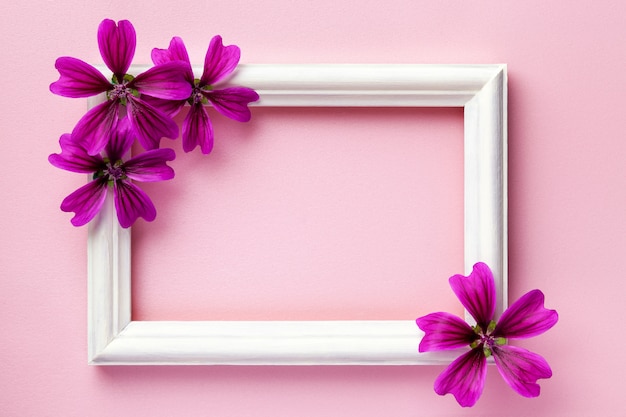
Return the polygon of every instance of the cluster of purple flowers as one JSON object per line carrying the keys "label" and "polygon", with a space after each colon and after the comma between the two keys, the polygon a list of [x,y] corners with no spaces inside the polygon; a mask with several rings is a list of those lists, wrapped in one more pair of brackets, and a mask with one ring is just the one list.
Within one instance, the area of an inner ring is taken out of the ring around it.
{"label": "cluster of purple flowers", "polygon": [[[49,155],[49,162],[56,167],[74,172],[93,174],[92,180],[64,199],[61,205],[63,211],[76,213],[71,221],[74,226],[82,226],[94,218],[104,203],[109,189],[112,189],[119,223],[124,228],[130,227],[140,216],[150,222],[156,218],[156,211],[148,196],[131,181],[160,181],[174,178],[174,170],[165,163],[176,158],[172,149],[159,149],[161,138],[177,139],[180,130],[173,118],[187,102],[191,106],[182,126],[183,151],[190,152],[198,146],[205,155],[211,152],[213,144],[213,128],[205,107],[210,104],[221,114],[241,122],[250,121],[251,115],[248,104],[260,99],[256,91],[245,87],[215,88],[217,84],[233,72],[240,59],[240,50],[236,45],[224,46],[220,35],[212,38],[206,55],[201,79],[195,79],[187,52],[182,39],[174,36],[168,49],[152,49],[153,67],[135,77],[128,73],[136,48],[136,32],[130,21],[104,19],[99,26],[97,39],[101,55],[112,76],[109,81],[100,71],[84,61],[71,57],[58,57],[55,66],[60,75],[59,80],[50,85],[51,92],[65,97],[82,98],[105,93],[105,101],[89,110],[78,122],[71,133],[62,135],[60,139],[61,153]],[[136,139],[145,151],[126,160],[131,147]]]}

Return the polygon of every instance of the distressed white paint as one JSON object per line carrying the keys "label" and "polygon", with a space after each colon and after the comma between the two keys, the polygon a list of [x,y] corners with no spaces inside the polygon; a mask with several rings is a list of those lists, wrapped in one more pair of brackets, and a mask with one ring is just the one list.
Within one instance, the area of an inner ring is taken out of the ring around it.
{"label": "distressed white paint", "polygon": [[[89,311],[88,315],[89,363],[100,365],[224,364],[241,365],[341,365],[354,364],[377,365],[419,365],[447,362],[459,352],[417,353],[422,334],[413,321],[304,321],[300,322],[272,321],[157,321],[145,322],[131,321],[130,275],[131,231],[119,228],[111,197],[102,212],[89,226],[88,248],[89,268]],[[228,83],[254,88],[262,98],[253,105],[279,107],[383,106],[388,107],[464,107],[465,186],[465,268],[468,273],[476,261],[484,261],[492,268],[496,281],[498,315],[507,306],[507,82],[505,65],[438,65],[279,64],[275,65],[240,65]],[[144,70],[134,66],[129,72],[136,74]],[[202,68],[193,68],[198,76]]]}

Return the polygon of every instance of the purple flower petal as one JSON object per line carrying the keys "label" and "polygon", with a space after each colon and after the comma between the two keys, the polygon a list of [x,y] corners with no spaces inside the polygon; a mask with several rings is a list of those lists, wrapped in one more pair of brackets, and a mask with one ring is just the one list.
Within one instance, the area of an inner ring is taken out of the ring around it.
{"label": "purple flower petal", "polygon": [[114,200],[117,213],[118,221],[123,228],[129,228],[140,216],[147,221],[153,221],[156,217],[156,210],[148,195],[138,187],[129,181],[118,181],[114,182],[115,196]]}
{"label": "purple flower petal", "polygon": [[166,114],[171,117],[177,115],[187,102],[187,100],[168,100],[160,99],[146,95],[143,95],[141,98],[145,103],[158,110]]}
{"label": "purple flower petal", "polygon": [[91,109],[79,120],[72,133],[72,139],[84,146],[88,154],[93,155],[97,154],[103,150],[110,139],[112,134],[117,128],[119,113],[119,102],[111,100],[107,100],[106,102],[102,103]]}
{"label": "purple flower petal", "polygon": [[187,51],[182,39],[179,37],[173,37],[169,45],[168,49],[164,49],[154,48],[151,53],[151,57],[154,64],[158,65],[173,61],[182,61],[188,64],[188,71],[185,78],[190,82],[190,86],[194,84],[194,76]]}
{"label": "purple flower petal", "polygon": [[121,82],[123,77],[127,72],[134,56],[136,45],[136,34],[134,28],[130,22],[126,20],[119,21],[117,25],[113,20],[105,19],[100,24],[98,30],[98,43],[101,55],[105,63],[117,78],[118,82]]}
{"label": "purple flower petal", "polygon": [[524,295],[508,308],[502,315],[498,321],[493,333],[494,337],[517,338],[527,338],[541,334],[548,330],[556,324],[558,320],[558,313],[554,310],[549,310],[544,307],[544,294],[539,290],[533,290]]}
{"label": "purple flower petal", "polygon": [[75,216],[71,219],[71,223],[75,226],[81,226],[86,224],[93,219],[100,210],[107,196],[107,180],[103,178],[99,178],[88,183],[75,191],[64,199],[61,205],[61,210],[65,212],[75,212]]}
{"label": "purple flower petal", "polygon": [[165,163],[175,159],[175,152],[171,149],[156,149],[144,152],[128,160],[124,165],[126,175],[133,180],[148,182],[167,180],[174,178],[174,170]]}
{"label": "purple flower petal", "polygon": [[93,96],[111,89],[111,84],[102,73],[92,66],[78,59],[70,57],[61,57],[56,60],[55,67],[59,72],[60,76],[59,80],[50,84],[50,91],[55,94],[66,97],[80,98]]}
{"label": "purple flower petal", "polygon": [[111,131],[110,139],[105,148],[107,157],[114,163],[126,157],[131,148],[134,141],[134,137],[130,126],[130,122],[128,118],[119,119],[116,129],[112,133]]}
{"label": "purple flower petal", "polygon": [[102,157],[99,155],[89,155],[83,146],[73,141],[70,134],[63,134],[59,140],[62,152],[59,154],[53,154],[49,155],[48,159],[51,164],[58,168],[73,172],[82,173],[92,173],[97,171],[103,163]]}
{"label": "purple flower petal", "polygon": [[483,263],[476,263],[470,275],[466,277],[462,275],[454,275],[449,280],[450,285],[464,307],[472,316],[485,333],[491,320],[493,320],[495,312],[495,299],[496,295],[494,279],[491,271],[487,265]]}
{"label": "purple flower petal", "polygon": [[155,149],[159,147],[160,139],[163,137],[174,139],[178,137],[178,126],[171,117],[157,109],[149,105],[140,99],[130,96],[127,103],[128,116],[130,123],[131,131],[136,137],[142,146],[147,150]]}
{"label": "purple flower petal", "polygon": [[181,61],[172,61],[153,67],[138,75],[129,83],[129,87],[136,88],[140,93],[158,98],[170,100],[183,100],[189,98],[192,91],[192,87],[186,77],[186,75],[190,69],[189,64]]}
{"label": "purple flower petal", "polygon": [[154,64],[157,65],[172,61],[180,60],[185,62],[190,63],[190,60],[185,46],[182,38],[178,37],[173,37],[170,42],[168,49],[153,48],[151,55]]}
{"label": "purple flower petal", "polygon": [[211,152],[213,145],[214,137],[212,124],[206,110],[202,104],[198,103],[191,106],[187,115],[183,122],[183,149],[186,153],[192,151],[196,146],[200,146],[202,153],[207,154]]}
{"label": "purple flower petal", "polygon": [[257,101],[259,98],[258,94],[253,90],[245,87],[232,87],[203,93],[210,101],[214,107],[220,114],[240,122],[246,122],[250,120],[251,113],[247,105],[251,102]]}
{"label": "purple flower petal", "polygon": [[516,392],[525,397],[537,397],[540,393],[540,386],[535,382],[539,379],[551,378],[552,372],[548,364],[544,358],[539,355],[522,348],[506,345],[504,346],[493,346],[492,350],[498,370],[504,379]]}
{"label": "purple flower petal", "polygon": [[418,326],[425,334],[420,343],[419,348],[419,352],[435,351],[452,349],[469,345],[479,337],[466,322],[458,317],[449,313],[443,312],[432,313],[417,319],[416,322]]}
{"label": "purple flower petal", "polygon": [[240,49],[237,45],[223,46],[222,37],[218,35],[213,37],[211,41],[205,57],[204,70],[200,82],[200,86],[213,85],[229,74],[234,70],[238,63],[240,58]]}
{"label": "purple flower petal", "polygon": [[173,37],[171,41],[168,49],[170,56],[170,60],[178,60],[183,61],[190,64],[190,59],[182,38],[178,37]]}
{"label": "purple flower petal", "polygon": [[459,357],[453,362],[439,375],[434,384],[434,389],[437,394],[442,395],[449,393],[453,394],[458,403],[464,407],[471,407],[476,403],[483,391],[486,375],[487,367],[485,358],[482,347],[478,347],[471,350]]}

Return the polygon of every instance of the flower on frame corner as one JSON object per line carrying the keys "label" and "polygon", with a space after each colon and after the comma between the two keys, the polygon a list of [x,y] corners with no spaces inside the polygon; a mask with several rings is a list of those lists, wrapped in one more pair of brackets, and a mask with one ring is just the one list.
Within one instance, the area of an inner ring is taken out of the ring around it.
{"label": "flower on frame corner", "polygon": [[537,379],[546,379],[552,377],[552,371],[546,360],[541,356],[525,349],[507,344],[508,339],[522,339],[539,335],[553,327],[558,322],[558,312],[544,308],[544,294],[536,289],[525,294],[508,308],[496,322],[494,318],[496,303],[496,294],[494,278],[491,269],[484,263],[475,263],[472,271],[468,276],[454,275],[449,280],[450,285],[460,302],[476,321],[476,325],[472,327],[462,319],[452,314],[444,312],[432,313],[417,319],[416,324],[425,333],[419,345],[419,352],[448,350],[468,346],[469,350],[456,359],[439,375],[434,384],[434,391],[440,395],[451,393],[462,407],[471,407],[477,402],[484,388],[487,369],[487,358],[493,356],[497,369],[508,385],[519,394],[525,397],[537,397],[540,393],[540,387],[537,383]]}
{"label": "flower on frame corner", "polygon": [[127,74],[134,56],[136,45],[136,34],[133,26],[127,19],[116,22],[105,18],[99,25],[97,39],[101,55],[106,65],[113,74],[109,81],[98,69],[79,59],[65,56],[57,58],[55,66],[59,73],[59,79],[50,85],[50,92],[64,97],[79,98],[89,97],[106,92],[106,100],[89,110],[78,122],[72,132],[73,140],[82,142],[89,155],[95,155],[101,152],[106,146],[121,120],[127,118],[132,133],[146,150],[158,149],[161,137],[178,138],[178,127],[171,116],[151,104],[147,97],[151,97],[155,99],[176,100],[187,98],[192,91],[184,77],[186,65],[177,61],[157,65],[136,76]]}
{"label": "flower on frame corner", "polygon": [[129,228],[140,217],[147,221],[154,221],[158,212],[147,194],[132,181],[153,182],[174,179],[174,170],[166,163],[175,159],[175,153],[172,149],[162,148],[145,151],[125,160],[134,140],[127,118],[122,120],[106,145],[103,155],[90,155],[83,142],[78,141],[70,134],[61,135],[60,142],[61,154],[51,154],[48,159],[51,164],[58,168],[77,173],[90,174],[92,180],[66,197],[61,204],[61,211],[76,213],[70,222],[75,226],[82,226],[90,222],[100,211],[111,189],[118,220],[122,228]]}
{"label": "flower on frame corner", "polygon": [[251,118],[251,113],[248,104],[259,100],[259,95],[251,88],[239,86],[233,86],[221,88],[217,85],[231,74],[239,63],[241,53],[239,47],[235,45],[224,46],[220,35],[216,35],[211,40],[204,61],[203,73],[199,79],[195,79],[187,51],[183,41],[180,37],[173,37],[167,49],[153,48],[151,55],[154,65],[162,65],[172,62],[186,63],[185,78],[191,89],[190,94],[182,100],[149,100],[156,106],[171,114],[178,112],[186,102],[191,107],[183,122],[182,131],[182,144],[184,152],[189,152],[199,146],[202,153],[209,154],[213,148],[214,138],[213,126],[206,108],[210,104],[219,114],[240,122],[248,122]]}

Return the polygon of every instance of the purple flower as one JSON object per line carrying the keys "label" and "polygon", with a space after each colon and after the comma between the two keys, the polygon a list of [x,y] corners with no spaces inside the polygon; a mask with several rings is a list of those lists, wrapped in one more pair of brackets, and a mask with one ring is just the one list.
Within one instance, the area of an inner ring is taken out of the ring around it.
{"label": "purple flower", "polygon": [[60,79],[49,86],[52,93],[68,97],[87,97],[106,92],[106,101],[93,108],[84,115],[77,124],[72,133],[73,140],[84,142],[88,155],[96,155],[104,149],[121,119],[128,117],[131,131],[146,150],[157,148],[162,137],[175,139],[178,135],[178,127],[168,114],[146,102],[141,96],[149,96],[161,99],[178,100],[188,98],[192,90],[185,78],[186,66],[179,62],[169,62],[154,67],[135,77],[127,73],[134,55],[136,44],[136,35],[132,24],[126,20],[122,20],[117,23],[109,19],[104,19],[98,27],[98,42],[101,55],[108,68],[113,72],[112,81],[107,80],[102,73],[92,66],[78,59],[70,57],[59,57],[54,65],[60,73]]}
{"label": "purple flower", "polygon": [[60,142],[62,152],[58,154],[50,154],[49,161],[53,166],[73,172],[93,174],[92,180],[65,198],[60,206],[62,211],[76,213],[71,221],[74,226],[82,226],[94,218],[104,204],[109,188],[113,189],[114,201],[118,219],[121,227],[128,228],[140,217],[152,222],[156,217],[156,209],[146,193],[130,181],[132,180],[150,182],[168,180],[174,178],[174,170],[165,163],[176,159],[173,149],[161,149],[149,150],[125,161],[121,159],[128,153],[134,140],[127,122],[125,118],[119,124],[105,148],[106,156],[89,154],[81,141],[76,141],[71,134],[61,135]]}
{"label": "purple flower", "polygon": [[213,145],[214,137],[212,125],[205,107],[209,102],[221,114],[242,123],[250,120],[251,114],[247,104],[258,100],[259,96],[254,90],[244,87],[231,87],[215,90],[214,85],[233,72],[240,59],[240,49],[235,45],[223,46],[221,36],[214,36],[211,41],[205,58],[203,74],[200,79],[195,79],[186,48],[181,38],[177,37],[172,38],[168,49],[152,49],[152,59],[155,65],[163,65],[170,62],[182,62],[186,63],[185,77],[192,89],[191,93],[182,100],[172,102],[164,104],[165,108],[160,108],[171,113],[177,112],[187,102],[191,107],[183,123],[183,150],[188,153],[200,145],[202,153],[207,154],[211,152]]}
{"label": "purple flower", "polygon": [[495,286],[492,272],[485,263],[476,263],[470,276],[454,275],[449,280],[452,289],[468,312],[472,315],[477,324],[472,327],[459,317],[443,312],[429,314],[416,320],[417,326],[426,333],[418,346],[420,352],[453,349],[469,345],[471,349],[457,359],[443,371],[435,381],[434,388],[439,395],[452,393],[460,405],[466,407],[473,406],[481,395],[484,385],[487,368],[487,357],[493,355],[497,367],[504,380],[519,394],[526,397],[537,397],[541,392],[536,380],[551,377],[552,371],[544,358],[523,348],[506,345],[507,339],[527,338],[541,334],[555,325],[558,320],[557,311],[544,308],[544,294],[539,290],[533,290],[524,295],[504,312],[497,323],[493,320],[495,312]]}

